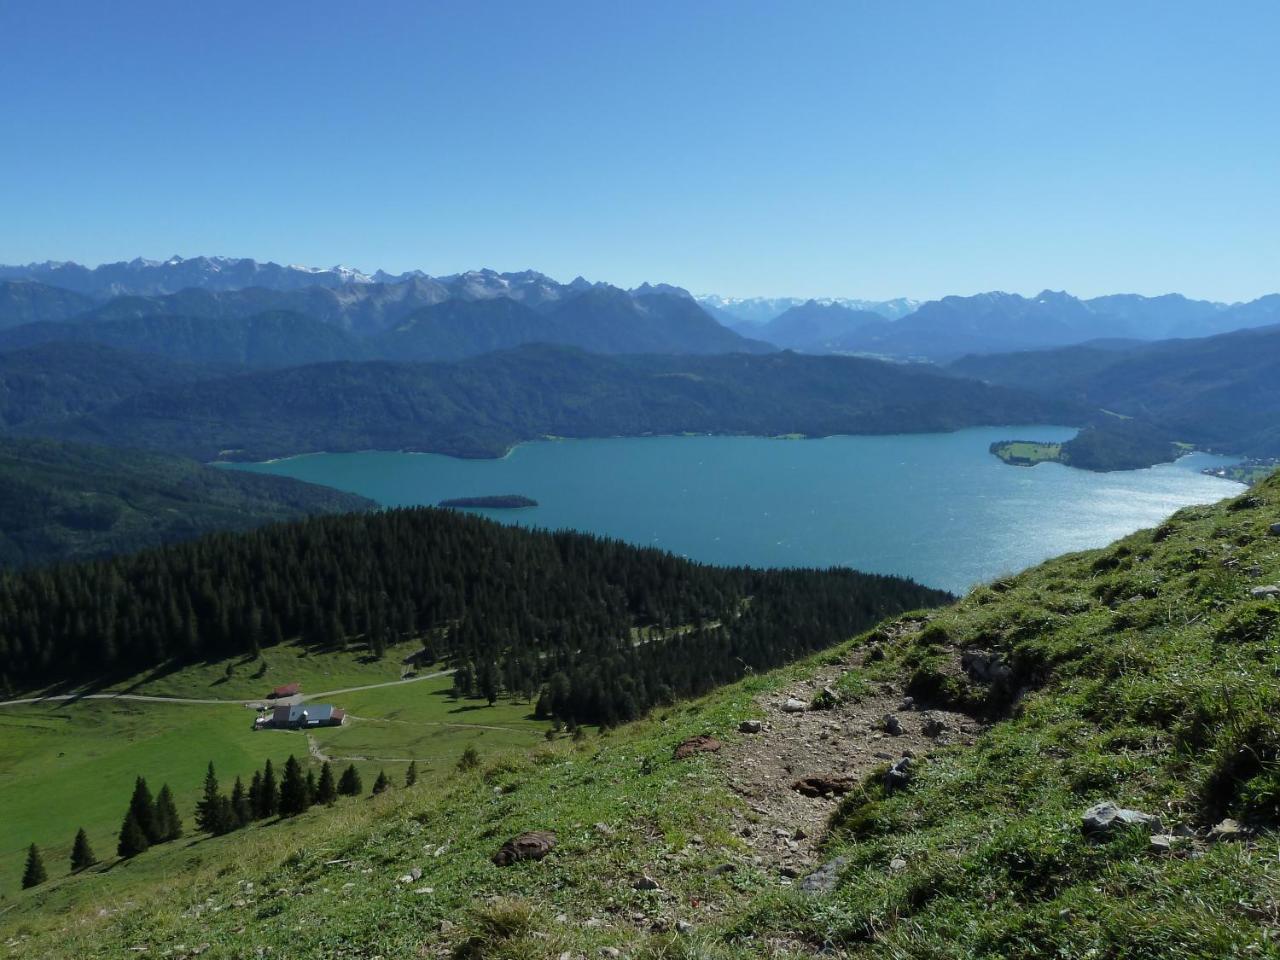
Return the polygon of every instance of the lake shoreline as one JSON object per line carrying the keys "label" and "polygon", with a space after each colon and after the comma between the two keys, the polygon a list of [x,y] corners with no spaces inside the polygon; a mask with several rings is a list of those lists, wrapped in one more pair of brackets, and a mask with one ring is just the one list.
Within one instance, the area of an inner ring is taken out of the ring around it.
{"label": "lake shoreline", "polygon": [[[1240,489],[1236,483],[1199,473],[1229,463],[1225,458],[1192,453],[1176,463],[1117,473],[1094,473],[1077,469],[1011,470],[988,452],[990,444],[1008,437],[1010,428],[1000,426],[931,434],[884,434],[814,438],[812,443],[776,443],[773,438],[725,436],[610,438],[521,443],[502,459],[462,459],[440,454],[383,452],[305,455],[269,463],[227,465],[232,469],[271,473],[364,495],[385,508],[424,506],[486,490],[519,490],[540,505],[518,510],[472,508],[469,512],[500,522],[547,529],[575,529],[719,565],[778,568],[836,566],[902,576],[958,594],[977,583],[1020,570],[1052,555],[1103,545],[1142,527],[1156,525],[1182,506],[1217,501]],[[1076,434],[1072,427],[1033,424],[1026,432],[1058,444]]]}

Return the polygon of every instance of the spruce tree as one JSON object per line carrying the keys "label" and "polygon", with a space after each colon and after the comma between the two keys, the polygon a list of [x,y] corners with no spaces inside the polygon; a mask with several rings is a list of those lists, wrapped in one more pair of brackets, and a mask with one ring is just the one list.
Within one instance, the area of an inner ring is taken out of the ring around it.
{"label": "spruce tree", "polygon": [[183,824],[177,809],[171,789],[166,782],[162,787],[156,799],[156,826],[160,842],[172,841],[182,836],[183,830]]}
{"label": "spruce tree", "polygon": [[318,788],[313,770],[308,769],[305,782],[306,792],[306,803],[308,808],[316,802]]}
{"label": "spruce tree", "polygon": [[252,815],[256,819],[260,819],[263,817],[262,808],[262,775],[260,771],[255,771],[248,789],[248,799]]}
{"label": "spruce tree", "polygon": [[253,812],[241,778],[237,776],[229,799],[231,819],[236,827],[241,827],[251,822],[253,818]]}
{"label": "spruce tree", "polygon": [[29,847],[25,868],[22,879],[22,887],[26,889],[39,885],[47,880],[47,873],[39,850],[34,842]]}
{"label": "spruce tree", "polygon": [[375,782],[371,792],[375,795],[380,794],[386,791],[390,786],[390,782],[385,773],[385,770],[381,770]]}
{"label": "spruce tree", "polygon": [[147,838],[149,844],[157,843],[162,839],[157,832],[156,813],[154,801],[144,778],[138,775],[135,782],[135,787],[130,803],[130,809],[133,813],[138,824]]}
{"label": "spruce tree", "polygon": [[146,835],[138,822],[135,812],[131,808],[126,814],[120,831],[117,849],[118,856],[126,859],[131,858],[147,850],[149,845]]}
{"label": "spruce tree", "polygon": [[226,816],[228,811],[225,799],[221,794],[213,763],[210,761],[205,779],[202,799],[197,803],[196,824],[201,831],[212,834],[220,834],[226,832],[227,827]]}
{"label": "spruce tree", "polygon": [[291,754],[286,762],[285,770],[280,789],[280,812],[282,816],[293,816],[304,812],[307,808],[306,784],[299,761]]}
{"label": "spruce tree", "polygon": [[348,796],[357,796],[361,795],[363,789],[361,779],[359,773],[352,763],[344,772],[339,782],[338,789],[340,794]]}
{"label": "spruce tree", "polygon": [[92,866],[98,862],[97,858],[91,846],[85,830],[82,826],[76,834],[71,855],[71,871],[77,872]]}
{"label": "spruce tree", "polygon": [[416,760],[411,760],[406,770],[405,783],[405,787],[411,787],[415,785],[417,781],[417,775]]}
{"label": "spruce tree", "polygon": [[272,816],[279,812],[280,795],[272,763],[269,758],[265,763],[262,780],[262,811],[260,816],[264,818]]}
{"label": "spruce tree", "polygon": [[335,802],[337,795],[337,791],[330,763],[327,761],[323,764],[316,792],[316,802],[329,805]]}

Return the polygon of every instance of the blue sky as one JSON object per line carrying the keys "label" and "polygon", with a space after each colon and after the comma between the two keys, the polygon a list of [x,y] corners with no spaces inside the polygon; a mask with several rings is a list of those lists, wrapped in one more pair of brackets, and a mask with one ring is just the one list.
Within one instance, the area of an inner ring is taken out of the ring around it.
{"label": "blue sky", "polygon": [[0,263],[65,258],[84,262],[215,253],[289,262],[445,273],[480,266],[539,269],[565,281],[577,274],[630,286],[646,279],[731,295],[935,296],[1000,288],[1029,294],[1047,286],[1087,295],[1123,291],[1244,299],[1280,289],[1280,3],[811,2],[354,3],[121,3],[0,0]]}

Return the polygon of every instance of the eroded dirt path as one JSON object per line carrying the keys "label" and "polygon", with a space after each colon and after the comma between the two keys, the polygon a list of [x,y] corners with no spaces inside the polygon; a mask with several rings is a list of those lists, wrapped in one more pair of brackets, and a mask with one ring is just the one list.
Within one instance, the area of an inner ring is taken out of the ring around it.
{"label": "eroded dirt path", "polygon": [[[858,783],[871,772],[905,756],[920,758],[932,748],[951,743],[972,743],[981,726],[967,715],[938,710],[919,711],[895,684],[875,684],[871,695],[829,709],[787,713],[782,706],[789,697],[810,704],[824,686],[834,685],[842,674],[861,665],[856,661],[822,667],[813,676],[758,699],[756,717],[764,723],[761,733],[745,734],[725,746],[723,753],[729,786],[744,798],[753,822],[744,823],[739,830],[761,863],[793,876],[804,876],[820,864],[818,849],[840,796],[809,797],[791,787],[801,778],[820,777]],[[901,733],[887,733],[885,719],[895,717]]]}

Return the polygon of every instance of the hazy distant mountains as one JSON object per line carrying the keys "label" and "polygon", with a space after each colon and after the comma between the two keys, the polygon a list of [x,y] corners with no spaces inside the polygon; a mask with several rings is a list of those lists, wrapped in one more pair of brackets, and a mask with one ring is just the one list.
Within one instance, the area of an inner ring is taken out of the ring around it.
{"label": "hazy distant mountains", "polygon": [[714,295],[701,295],[696,298],[700,305],[723,323],[741,332],[760,327],[791,309],[810,303],[840,306],[850,310],[871,312],[889,320],[894,320],[914,312],[922,301],[905,298],[882,301],[876,301],[846,298],[821,298],[816,300],[791,297],[767,298],[739,298]]}
{"label": "hazy distant mountains", "polygon": [[965,355],[1050,348],[1093,341],[1148,340],[1203,337],[1234,330],[1280,323],[1280,295],[1270,295],[1248,303],[1231,305],[1190,299],[1176,294],[1153,297],[1124,294],[1082,300],[1066,293],[1047,290],[1031,298],[996,291],[967,297],[952,296],[921,304],[912,312],[894,320],[839,303],[812,301],[792,307],[763,324],[738,324],[736,328],[778,346],[810,352],[842,352],[902,359],[946,361]]}

